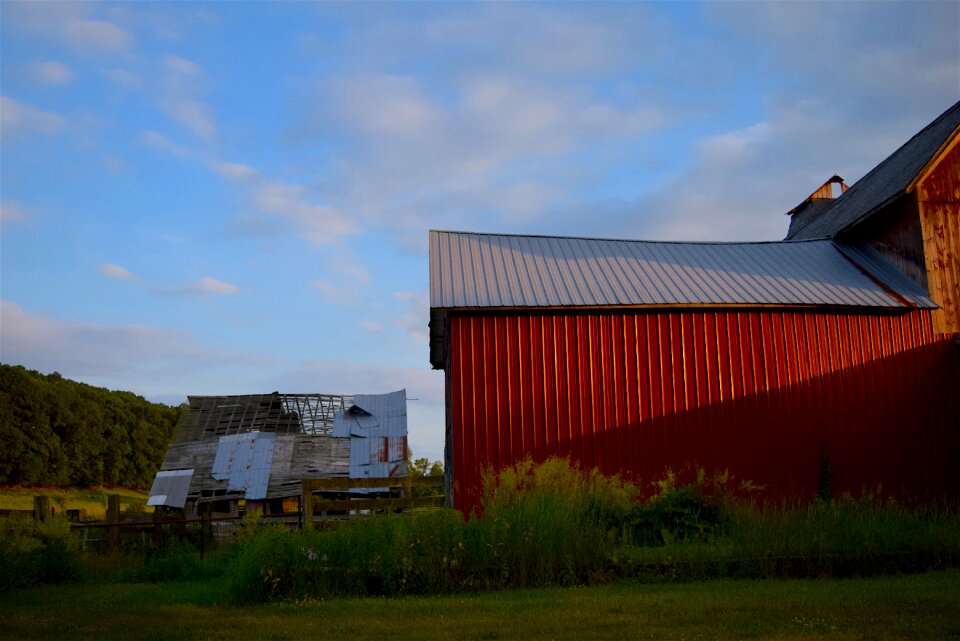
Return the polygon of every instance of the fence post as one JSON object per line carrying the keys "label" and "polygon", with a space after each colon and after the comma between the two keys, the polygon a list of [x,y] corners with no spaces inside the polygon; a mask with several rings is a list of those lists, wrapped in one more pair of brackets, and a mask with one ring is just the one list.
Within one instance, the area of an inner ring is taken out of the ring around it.
{"label": "fence post", "polygon": [[43,521],[50,515],[49,497],[42,495],[34,496],[34,520]]}
{"label": "fence post", "polygon": [[108,495],[107,519],[108,525],[108,539],[111,552],[115,552],[119,551],[120,545],[120,496],[115,494]]}
{"label": "fence post", "polygon": [[163,549],[164,542],[163,535],[163,525],[165,514],[165,507],[161,505],[154,506],[153,518],[152,519],[154,524],[153,528],[154,538],[154,544],[156,549]]}
{"label": "fence post", "polygon": [[200,558],[203,559],[205,551],[206,541],[210,533],[210,528],[211,502],[200,504],[199,509],[201,522],[200,525]]}
{"label": "fence post", "polygon": [[313,515],[312,492],[312,487],[308,479],[302,479],[301,509],[303,529],[312,530],[314,525]]}

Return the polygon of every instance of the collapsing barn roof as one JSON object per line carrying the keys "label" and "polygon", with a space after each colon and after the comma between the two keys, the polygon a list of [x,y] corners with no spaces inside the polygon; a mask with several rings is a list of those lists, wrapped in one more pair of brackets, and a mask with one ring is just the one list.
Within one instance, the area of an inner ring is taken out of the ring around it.
{"label": "collapsing barn roof", "polygon": [[344,410],[354,402],[352,396],[324,394],[283,394],[275,392],[261,395],[188,396],[189,407],[178,427],[178,440],[201,440],[208,437],[247,433],[253,431],[315,435],[327,434],[333,423],[335,412]]}
{"label": "collapsing barn roof", "polygon": [[240,499],[259,500],[299,495],[301,477],[372,477],[406,475],[406,390],[381,395],[270,394],[262,395],[189,397],[189,408],[181,419],[175,441],[170,445],[151,492],[150,504],[183,507],[186,503]]}

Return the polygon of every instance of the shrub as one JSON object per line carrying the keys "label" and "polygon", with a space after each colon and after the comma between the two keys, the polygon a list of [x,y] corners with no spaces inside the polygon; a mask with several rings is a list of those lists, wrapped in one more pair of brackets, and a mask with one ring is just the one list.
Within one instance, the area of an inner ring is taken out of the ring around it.
{"label": "shrub", "polygon": [[62,518],[51,518],[41,521],[20,517],[0,518],[0,591],[7,591],[14,588],[77,580],[81,574],[76,542],[70,531],[68,522]]}
{"label": "shrub", "polygon": [[664,478],[654,483],[659,491],[645,503],[634,506],[626,522],[632,544],[644,546],[671,544],[675,542],[701,541],[724,533],[730,525],[731,511],[735,500],[728,489],[729,475],[726,471],[708,478],[703,469],[697,469],[693,483],[679,484],[679,475],[668,469]]}
{"label": "shrub", "polygon": [[154,583],[168,581],[196,580],[206,578],[216,574],[216,566],[209,564],[204,564],[195,548],[189,542],[173,540],[166,549],[153,551],[149,553],[142,567],[123,571],[116,576],[116,580],[122,582],[150,582]]}

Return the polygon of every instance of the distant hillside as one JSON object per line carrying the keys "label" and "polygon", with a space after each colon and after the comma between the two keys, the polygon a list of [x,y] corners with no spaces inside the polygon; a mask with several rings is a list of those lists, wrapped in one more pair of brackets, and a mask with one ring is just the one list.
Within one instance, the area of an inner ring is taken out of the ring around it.
{"label": "distant hillside", "polygon": [[164,456],[181,409],[150,402],[129,392],[110,391],[62,378],[58,373],[43,375],[23,367],[0,364],[0,485],[88,486],[101,484],[133,488],[149,487]]}

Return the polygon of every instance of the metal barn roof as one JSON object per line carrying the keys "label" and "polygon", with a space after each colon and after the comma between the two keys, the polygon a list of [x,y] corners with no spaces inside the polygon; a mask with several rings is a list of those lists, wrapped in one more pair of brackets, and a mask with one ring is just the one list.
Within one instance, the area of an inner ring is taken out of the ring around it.
{"label": "metal barn roof", "polygon": [[914,179],[945,144],[949,141],[960,126],[960,102],[957,102],[933,122],[917,134],[827,206],[792,220],[787,239],[794,240],[832,238],[865,220],[884,205],[905,193]]}
{"label": "metal barn roof", "polygon": [[827,306],[861,308],[937,307],[920,288],[870,265],[883,259],[874,256],[864,264],[831,240],[796,242],[735,243],[695,243],[635,241],[430,231],[430,303],[432,309],[485,308],[552,308],[637,306]]}
{"label": "metal barn roof", "polygon": [[403,390],[385,394],[359,394],[355,396],[353,405],[344,411],[337,412],[331,433],[335,437],[350,437],[350,478],[366,478],[386,477],[406,474],[407,426],[406,391]]}
{"label": "metal barn roof", "polygon": [[183,509],[194,472],[193,468],[179,470],[161,471],[157,473],[152,486],[147,504],[149,506],[164,506]]}

